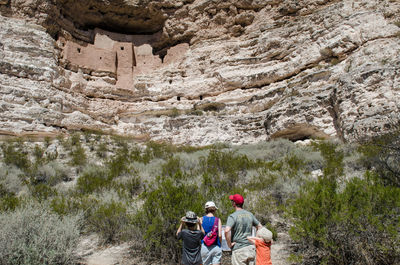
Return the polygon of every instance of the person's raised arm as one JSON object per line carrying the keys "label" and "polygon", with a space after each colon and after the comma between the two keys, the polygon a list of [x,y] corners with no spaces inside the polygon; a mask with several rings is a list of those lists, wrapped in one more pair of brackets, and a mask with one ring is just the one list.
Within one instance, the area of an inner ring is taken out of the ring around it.
{"label": "person's raised arm", "polygon": [[184,221],[184,217],[183,216],[180,220],[180,224],[178,229],[176,233],[176,236],[178,236],[178,235],[182,230],[183,225]]}
{"label": "person's raised arm", "polygon": [[201,231],[205,236],[205,231],[202,225],[202,218],[199,218],[198,216],[198,222],[199,230],[201,230]]}

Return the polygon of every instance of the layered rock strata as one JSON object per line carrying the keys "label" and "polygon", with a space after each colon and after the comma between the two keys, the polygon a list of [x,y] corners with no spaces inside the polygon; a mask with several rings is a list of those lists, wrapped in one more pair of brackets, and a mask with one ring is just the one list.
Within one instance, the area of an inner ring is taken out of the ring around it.
{"label": "layered rock strata", "polygon": [[331,1],[327,0],[287,1],[280,0],[262,1],[132,1],[61,1],[37,0],[25,1],[11,0],[0,2],[0,128],[2,134],[21,135],[50,135],[77,129],[90,129],[132,136],[139,139],[168,141],[179,144],[205,145],[216,142],[249,143],[280,137],[292,139],[339,137],[343,140],[353,140],[358,137],[388,131],[400,118],[400,21],[397,15],[400,8],[399,1]]}

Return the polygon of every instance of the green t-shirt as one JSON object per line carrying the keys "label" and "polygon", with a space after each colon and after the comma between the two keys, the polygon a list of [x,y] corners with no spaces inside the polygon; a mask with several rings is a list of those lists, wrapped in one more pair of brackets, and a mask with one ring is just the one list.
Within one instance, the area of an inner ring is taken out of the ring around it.
{"label": "green t-shirt", "polygon": [[246,246],[251,245],[251,244],[247,239],[247,237],[252,235],[252,226],[258,226],[260,223],[254,216],[253,214],[247,211],[242,209],[234,212],[228,218],[226,225],[232,228],[231,232],[232,238],[231,237],[232,242],[236,242],[232,250],[236,250]]}

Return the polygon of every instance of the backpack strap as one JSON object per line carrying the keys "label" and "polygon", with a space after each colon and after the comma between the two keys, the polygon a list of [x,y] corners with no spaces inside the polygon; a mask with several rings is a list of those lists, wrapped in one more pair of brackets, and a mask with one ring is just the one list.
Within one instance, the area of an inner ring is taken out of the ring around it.
{"label": "backpack strap", "polygon": [[215,233],[216,232],[218,228],[218,224],[219,218],[217,217],[215,217],[214,224],[212,229],[212,233]]}

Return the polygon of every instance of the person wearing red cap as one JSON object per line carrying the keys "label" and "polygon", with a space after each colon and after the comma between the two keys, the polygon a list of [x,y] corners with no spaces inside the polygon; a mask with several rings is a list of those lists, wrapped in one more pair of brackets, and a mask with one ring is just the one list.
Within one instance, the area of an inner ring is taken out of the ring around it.
{"label": "person wearing red cap", "polygon": [[262,227],[261,223],[258,221],[252,213],[243,209],[244,199],[240,194],[229,195],[233,207],[235,208],[235,212],[231,214],[228,218],[227,223],[225,229],[225,235],[228,246],[232,249],[232,265],[248,265],[252,263],[255,259],[256,254],[254,245],[251,244],[246,238],[252,235],[252,227],[254,226],[258,229]]}

